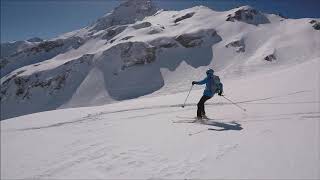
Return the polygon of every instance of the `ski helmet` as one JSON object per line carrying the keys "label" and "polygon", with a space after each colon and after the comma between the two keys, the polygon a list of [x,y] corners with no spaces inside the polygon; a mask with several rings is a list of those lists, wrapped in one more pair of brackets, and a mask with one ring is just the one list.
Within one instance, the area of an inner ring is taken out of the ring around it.
{"label": "ski helmet", "polygon": [[206,72],[207,75],[215,73],[214,72],[214,70],[210,68],[210,70],[209,68]]}

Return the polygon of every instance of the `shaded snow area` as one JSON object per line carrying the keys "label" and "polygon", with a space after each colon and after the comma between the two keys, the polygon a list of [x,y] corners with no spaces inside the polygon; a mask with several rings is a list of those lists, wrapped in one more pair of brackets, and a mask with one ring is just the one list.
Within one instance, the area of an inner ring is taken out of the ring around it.
{"label": "shaded snow area", "polygon": [[200,178],[209,179],[319,179],[320,148],[320,75],[319,71],[320,59],[318,58],[286,69],[257,76],[224,81],[226,97],[238,102],[240,106],[247,108],[246,113],[217,95],[208,101],[206,107],[207,115],[211,118],[206,124],[188,123],[195,115],[197,101],[202,94],[202,90],[196,90],[192,91],[186,107],[181,109],[181,104],[186,96],[187,92],[161,96],[140,98],[101,106],[58,110],[33,114],[7,120],[1,122],[1,178],[6,179],[34,178],[61,179],[157,179],[161,178],[182,179]]}
{"label": "shaded snow area", "polygon": [[[127,0],[91,25],[48,40],[38,38],[1,44],[0,66],[1,70],[0,90],[1,108],[1,179],[320,179],[320,42],[319,19],[304,18],[300,19],[286,19],[277,15],[263,13],[247,5],[227,11],[216,11],[203,6],[198,6],[179,11],[159,10],[151,0]],[[184,109],[182,105],[194,80],[203,80],[207,68],[213,68],[223,83],[225,96],[247,110],[242,110],[223,97],[216,95],[206,102],[206,113],[209,118],[205,123],[193,122],[196,113],[197,103],[202,95],[203,86],[194,86]]]}

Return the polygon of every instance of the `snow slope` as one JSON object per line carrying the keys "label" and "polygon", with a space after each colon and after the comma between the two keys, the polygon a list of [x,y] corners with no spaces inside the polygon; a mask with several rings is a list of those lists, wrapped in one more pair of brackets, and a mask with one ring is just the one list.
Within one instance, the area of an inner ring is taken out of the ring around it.
{"label": "snow slope", "polygon": [[[1,51],[8,53],[1,60],[1,179],[320,179],[320,42],[319,19],[285,19],[275,15],[262,13],[248,6],[220,12],[201,6],[178,11],[158,10],[150,0],[131,0],[122,4],[90,26],[44,41],[37,39],[1,44]],[[184,108],[180,108],[193,80],[201,80],[207,68],[214,68],[224,84],[225,95],[247,109],[246,113],[222,97],[216,96],[205,104],[207,115],[212,118],[205,124],[184,122],[192,120],[196,112],[196,104],[202,94],[203,87],[195,85]]]}
{"label": "snow slope", "polygon": [[203,6],[199,6],[179,11],[170,11],[158,10],[150,0],[132,0],[123,3],[91,25],[75,31],[67,33],[52,39],[40,42],[35,46],[16,51],[15,46],[9,51],[18,52],[1,58],[4,65],[1,69],[1,120],[32,113],[64,108],[101,105],[144,96],[155,96],[183,92],[189,89],[190,82],[201,77],[204,71],[210,67],[220,74],[222,79],[235,79],[239,77],[250,76],[281,70],[320,57],[320,34],[315,25],[320,20],[307,18],[301,19],[285,19],[275,15],[262,13],[248,6],[241,7],[227,11],[219,12]]}
{"label": "snow slope", "polygon": [[[214,120],[209,120],[208,125],[187,123],[173,123],[173,121],[184,121],[194,117],[196,109],[196,103],[202,94],[202,90],[193,90],[185,108],[180,108],[179,103],[183,102],[187,92],[138,98],[101,106],[64,109],[32,114],[7,120],[1,122],[1,179],[30,179],[34,178],[59,179],[166,179],[265,179],[320,179],[320,74],[319,70],[320,62],[319,57],[287,68],[253,76],[245,76],[241,78],[224,80],[226,97],[238,102],[242,106],[246,108],[247,112],[242,111],[218,95],[208,102],[206,107],[207,115]],[[99,73],[93,75],[98,77]]]}

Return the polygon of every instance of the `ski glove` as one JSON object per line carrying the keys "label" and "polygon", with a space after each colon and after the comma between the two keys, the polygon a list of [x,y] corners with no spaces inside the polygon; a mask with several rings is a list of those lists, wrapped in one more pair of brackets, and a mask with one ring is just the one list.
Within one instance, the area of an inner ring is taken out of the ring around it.
{"label": "ski glove", "polygon": [[196,84],[196,82],[194,81],[192,81],[192,85]]}
{"label": "ski glove", "polygon": [[221,96],[222,96],[222,91],[219,91],[218,95]]}

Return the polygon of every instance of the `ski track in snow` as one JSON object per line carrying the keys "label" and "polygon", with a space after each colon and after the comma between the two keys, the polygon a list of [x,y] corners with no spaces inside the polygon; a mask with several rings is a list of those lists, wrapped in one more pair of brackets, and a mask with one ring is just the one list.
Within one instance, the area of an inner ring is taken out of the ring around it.
{"label": "ski track in snow", "polygon": [[[71,125],[75,123],[81,123],[87,121],[94,121],[101,120],[99,116],[107,114],[120,113],[134,111],[142,111],[151,109],[167,109],[169,110],[163,112],[157,113],[146,114],[138,116],[132,116],[124,119],[129,119],[149,116],[156,115],[167,112],[172,112],[171,108],[174,108],[181,107],[181,103],[176,105],[167,105],[153,106],[137,108],[119,110],[115,111],[104,111],[97,113],[93,114],[89,114],[85,117],[71,121],[63,122],[46,126],[28,128],[22,129],[17,129],[20,130],[32,130],[48,128],[57,127],[66,125],[70,124]],[[250,100],[241,101],[237,101],[236,103],[241,104],[288,104],[297,103],[295,104],[303,103],[301,104],[308,103],[320,103],[320,101],[316,101],[294,102],[258,102],[267,100],[274,99],[281,97],[289,96],[298,94],[310,92],[310,90],[302,90],[304,91],[299,91],[282,95],[256,99]],[[219,102],[221,103],[206,103],[206,106],[213,106],[232,105],[232,103],[227,102],[223,103]],[[190,103],[185,105],[186,107],[191,106],[196,106],[196,103]],[[320,111],[318,112],[309,112],[310,114],[315,113],[320,113]],[[302,114],[306,114],[304,113],[295,113],[295,115]],[[248,122],[243,120],[241,121],[236,121],[239,122]],[[179,109],[181,110],[174,110],[177,111],[184,111],[183,110]],[[287,118],[281,118],[284,119],[289,119]],[[223,119],[219,119],[222,120],[223,122]],[[257,118],[256,115],[255,118]]]}
{"label": "ski track in snow", "polygon": [[[150,174],[150,178],[159,178],[186,176],[196,171],[197,166],[207,158],[203,156],[198,159],[192,160],[188,159],[184,159],[177,162],[175,161],[171,161],[167,158],[160,155],[143,147],[133,148],[122,151],[118,151],[119,147],[110,145],[111,146],[105,146],[106,142],[102,142],[104,143],[87,144],[85,148],[62,154],[59,156],[64,157],[64,154],[68,154],[67,160],[62,160],[49,164],[50,169],[37,176],[29,178],[41,179],[44,178],[51,178],[58,174],[63,177],[65,175],[72,169],[76,169],[79,164],[93,164],[95,170],[103,174],[108,173],[112,177],[121,177],[121,175],[129,174],[133,172],[138,168],[142,168],[147,165],[151,172],[145,172],[146,174]],[[71,157],[77,157],[75,158],[69,158]]]}
{"label": "ski track in snow", "polygon": [[[88,177],[93,178],[128,178],[132,177],[153,179],[164,178],[174,178],[197,177],[201,171],[201,167],[208,162],[219,164],[237,152],[244,144],[245,138],[232,142],[226,142],[216,143],[216,149],[210,153],[200,153],[195,156],[175,157],[168,156],[161,152],[151,146],[137,145],[124,145],[128,147],[121,147],[121,145],[111,140],[112,137],[107,137],[103,134],[103,139],[99,138],[93,141],[84,140],[79,138],[75,141],[68,144],[56,155],[57,159],[43,162],[41,170],[38,171],[38,175],[28,176],[27,178],[32,178],[36,179],[72,177],[84,168],[89,167]],[[139,111],[135,113],[142,114],[133,116],[127,111],[122,112],[120,116],[128,116],[116,118],[112,117],[114,113],[99,113],[62,125],[71,125],[75,128],[83,126],[87,126],[88,136],[93,133],[95,136],[100,137],[108,126],[108,130],[122,128],[121,124],[128,122],[132,122],[144,118],[160,115],[165,113],[174,114],[183,112],[189,113],[195,109],[191,107],[183,109],[179,109],[172,112],[171,108],[164,109],[148,109],[143,112]],[[295,113],[289,113],[253,116],[246,116],[235,122],[241,122],[243,127],[247,128],[246,122],[263,122],[270,125],[273,121],[286,120],[291,121],[301,117],[298,121],[313,120],[319,120],[320,112],[297,112]],[[217,136],[219,132],[209,131],[207,125],[198,124],[197,126],[191,125],[175,125],[171,125],[182,129],[186,128],[182,133],[183,136],[188,136],[188,131],[195,132],[202,129],[206,131],[189,138],[202,138],[208,136],[212,137]],[[269,128],[263,129],[258,132],[256,136],[261,138],[265,136],[272,135],[273,131]],[[102,125],[100,130],[91,126],[98,121]],[[48,127],[67,128],[61,125],[57,124]],[[27,129],[30,130],[42,131],[40,127]],[[159,120],[163,123],[170,123],[170,120]],[[219,122],[230,122],[225,119],[217,120]],[[71,123],[81,123],[75,126]],[[214,107],[207,106],[210,109]]]}
{"label": "ski track in snow", "polygon": [[[59,154],[59,160],[46,164],[47,170],[36,176],[30,177],[35,179],[64,177],[69,174],[70,171],[75,171],[83,165],[90,166],[98,174],[108,174],[108,177],[128,177],[129,174],[134,173],[136,169],[148,167],[149,171],[143,173],[150,178],[161,178],[184,177],[188,177],[199,171],[198,167],[203,163],[208,160],[208,154],[202,154],[196,159],[183,158],[176,160],[172,160],[153,149],[147,148],[143,146],[139,147],[136,146],[123,150],[120,146],[112,144],[113,143],[107,139],[100,141],[96,141],[88,143],[74,142],[67,147],[68,151]],[[292,120],[299,115],[305,119],[305,115],[311,115],[315,114],[315,116],[311,116],[311,118],[317,118],[320,112],[300,112],[302,113],[282,114],[250,118],[250,116],[244,118],[236,122],[252,122],[261,121],[267,123],[274,121],[285,120]],[[144,112],[145,116],[132,116],[125,118],[114,119],[110,120],[107,113],[99,113],[99,115],[91,116],[84,119],[88,123],[92,123],[96,120],[106,121],[113,127],[112,123],[119,123],[119,120],[128,120],[133,121],[133,119],[167,113],[167,112],[160,111],[157,113],[151,113],[149,114]],[[242,143],[241,141],[237,141],[237,143],[225,143],[218,145],[218,149],[213,154],[213,158],[218,161],[223,161],[223,158],[234,152],[240,147]],[[205,131],[207,134],[211,133],[204,124],[199,124],[196,126],[191,126],[187,129],[191,130],[202,129],[199,132]],[[265,136],[273,132],[269,129],[265,129],[258,133],[258,136]],[[173,113],[184,111],[194,111],[192,108],[175,111],[170,111]],[[60,126],[51,126],[55,128]],[[272,117],[272,119],[268,119],[268,117]],[[225,122],[220,120],[217,122]],[[42,128],[34,128],[39,130]],[[74,150],[69,150],[70,148]]]}

